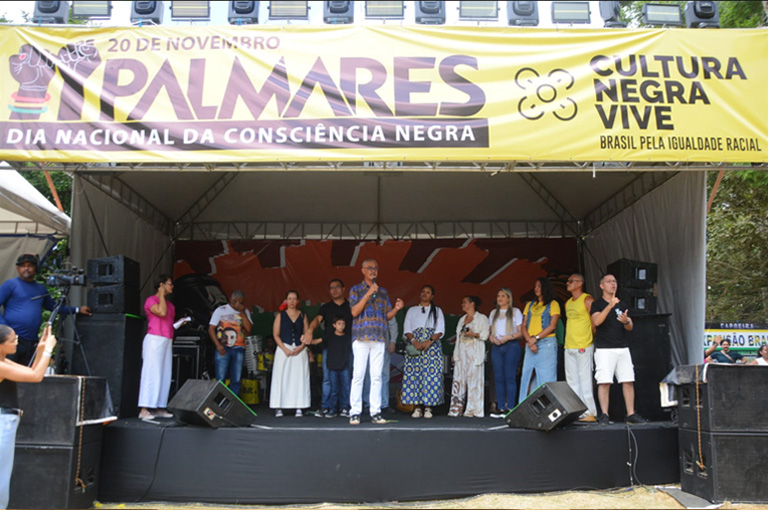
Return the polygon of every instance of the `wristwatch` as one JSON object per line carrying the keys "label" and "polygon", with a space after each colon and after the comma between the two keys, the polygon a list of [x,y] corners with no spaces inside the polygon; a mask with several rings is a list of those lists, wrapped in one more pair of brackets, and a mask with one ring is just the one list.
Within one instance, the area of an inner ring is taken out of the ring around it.
{"label": "wristwatch", "polygon": [[534,337],[537,341],[540,340],[539,336],[537,335],[534,336]]}

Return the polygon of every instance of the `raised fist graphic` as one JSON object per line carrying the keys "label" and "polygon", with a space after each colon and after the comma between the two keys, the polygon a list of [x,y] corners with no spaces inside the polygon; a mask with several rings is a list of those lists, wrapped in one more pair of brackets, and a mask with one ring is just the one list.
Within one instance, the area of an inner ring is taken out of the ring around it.
{"label": "raised fist graphic", "polygon": [[36,48],[27,44],[21,46],[18,54],[12,55],[9,59],[10,69],[12,77],[20,83],[20,91],[26,93],[23,95],[32,95],[39,96],[47,91],[48,85],[55,72],[55,68],[50,57]]}
{"label": "raised fist graphic", "polygon": [[90,76],[101,62],[101,58],[97,49],[94,45],[92,40],[79,41],[61,48],[58,53],[59,70],[63,77],[69,71],[79,76],[81,81]]}

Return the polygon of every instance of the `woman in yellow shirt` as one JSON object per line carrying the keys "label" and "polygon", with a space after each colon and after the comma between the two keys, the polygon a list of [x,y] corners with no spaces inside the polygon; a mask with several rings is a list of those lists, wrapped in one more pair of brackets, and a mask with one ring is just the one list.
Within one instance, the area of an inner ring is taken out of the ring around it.
{"label": "woman in yellow shirt", "polygon": [[541,277],[536,280],[534,287],[535,300],[527,303],[523,312],[523,332],[526,344],[520,387],[519,402],[523,401],[529,394],[539,386],[547,382],[553,382],[557,380],[557,351],[556,328],[561,312],[560,305],[555,299],[555,294],[553,285],[547,278]]}

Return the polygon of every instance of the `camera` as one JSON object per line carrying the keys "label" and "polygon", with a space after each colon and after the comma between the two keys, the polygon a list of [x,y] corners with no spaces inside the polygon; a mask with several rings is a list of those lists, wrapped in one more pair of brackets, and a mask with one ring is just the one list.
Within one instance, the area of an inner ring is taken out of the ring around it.
{"label": "camera", "polygon": [[470,331],[470,327],[465,325],[466,326],[463,326],[461,331],[462,333],[466,333]]}
{"label": "camera", "polygon": [[46,285],[54,287],[85,286],[86,284],[86,277],[83,269],[79,269],[74,267],[70,270],[64,271],[57,273],[51,273],[46,279]]}

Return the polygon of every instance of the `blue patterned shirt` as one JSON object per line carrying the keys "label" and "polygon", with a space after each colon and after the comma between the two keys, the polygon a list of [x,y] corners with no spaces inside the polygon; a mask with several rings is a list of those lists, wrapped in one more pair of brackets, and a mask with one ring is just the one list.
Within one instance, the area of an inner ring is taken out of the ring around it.
{"label": "blue patterned shirt", "polygon": [[[385,342],[388,337],[388,324],[387,313],[392,308],[390,302],[387,291],[383,288],[379,286],[376,298],[372,300],[369,299],[364,309],[358,316],[353,318],[352,327],[352,341],[360,340],[369,341]],[[351,288],[349,296],[350,307],[353,307],[362,299],[370,287],[364,281]]]}

